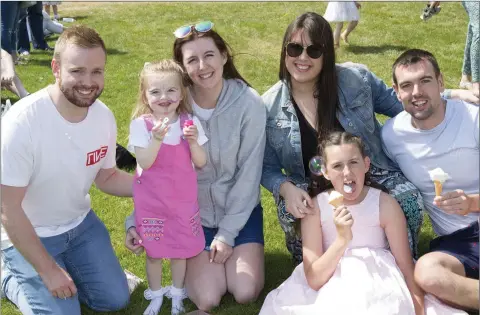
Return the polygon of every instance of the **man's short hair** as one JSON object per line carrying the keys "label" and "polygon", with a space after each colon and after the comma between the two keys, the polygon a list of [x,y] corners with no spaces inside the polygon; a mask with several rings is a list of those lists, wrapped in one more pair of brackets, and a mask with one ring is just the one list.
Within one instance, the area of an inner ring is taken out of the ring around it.
{"label": "man's short hair", "polygon": [[440,74],[440,69],[438,63],[433,54],[427,51],[419,49],[410,49],[401,54],[396,60],[393,65],[392,68],[393,81],[396,86],[397,80],[396,76],[395,71],[398,66],[409,66],[425,60],[427,61],[433,66],[436,78],[438,78]]}
{"label": "man's short hair", "polygon": [[86,26],[81,25],[77,25],[72,27],[66,28],[63,32],[59,37],[55,45],[54,56],[53,58],[58,62],[60,62],[61,55],[64,50],[68,44],[73,44],[83,48],[92,48],[101,47],[106,55],[106,48],[104,42],[98,33],[93,29]]}

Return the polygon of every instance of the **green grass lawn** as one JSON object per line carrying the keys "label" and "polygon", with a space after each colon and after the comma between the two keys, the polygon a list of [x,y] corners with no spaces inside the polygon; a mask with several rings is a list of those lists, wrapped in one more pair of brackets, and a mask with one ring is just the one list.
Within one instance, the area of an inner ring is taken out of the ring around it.
{"label": "green grass lawn", "polygon": [[[202,3],[67,3],[58,6],[61,17],[75,17],[75,24],[84,24],[94,28],[101,34],[107,46],[108,53],[105,90],[101,98],[114,112],[118,127],[118,142],[126,146],[131,112],[137,96],[138,76],[144,62],[171,57],[174,38],[172,32],[179,26],[193,21],[210,20],[215,23],[215,28],[228,42],[234,50],[236,64],[242,74],[259,93],[263,93],[278,80],[279,55],[284,32],[288,24],[298,15],[306,11],[325,12],[326,2]],[[400,53],[409,48],[421,48],[433,52],[439,61],[447,87],[456,87],[460,80],[464,45],[468,18],[460,3],[443,2],[441,13],[425,23],[419,17],[425,2],[378,3],[362,2],[360,24],[350,37],[350,46],[342,46],[337,53],[338,62],[352,61],[366,64],[375,73],[391,85],[391,64]],[[291,260],[284,245],[284,236],[278,224],[273,199],[267,191],[262,188],[262,202],[264,209],[266,287],[257,302],[249,305],[237,305],[230,295],[225,296],[220,306],[211,313],[230,315],[257,314],[267,293],[288,277],[292,270]],[[92,187],[93,208],[106,225],[111,235],[113,245],[123,267],[145,279],[144,257],[137,257],[124,248],[124,219],[132,211],[132,199],[107,196]],[[51,54],[33,51],[26,65],[17,66],[17,71],[28,91],[33,92],[54,82],[50,67]],[[114,314],[142,314],[148,303],[143,297],[143,292],[147,285],[145,281],[134,293],[128,309]],[[434,236],[431,227],[427,222],[422,230],[420,249],[424,252],[429,240]],[[2,300],[1,313],[7,315],[20,314],[10,302]],[[165,262],[164,284],[170,283],[170,273]],[[170,314],[170,301],[162,309],[162,314]],[[7,98],[16,99],[12,94],[2,93],[2,102]],[[95,314],[90,310],[83,307],[82,314]],[[194,305],[188,301],[188,311],[195,310]],[[53,47],[55,37],[48,42]]]}

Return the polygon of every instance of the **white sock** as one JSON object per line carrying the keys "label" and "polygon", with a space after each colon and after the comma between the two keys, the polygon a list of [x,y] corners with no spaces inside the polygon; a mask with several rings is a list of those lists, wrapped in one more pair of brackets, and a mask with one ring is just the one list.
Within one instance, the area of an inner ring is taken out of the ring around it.
{"label": "white sock", "polygon": [[187,297],[185,288],[177,288],[172,285],[169,289],[169,297],[171,297],[178,296],[176,297],[182,296],[180,297],[185,298]]}
{"label": "white sock", "polygon": [[146,290],[145,289],[144,296],[147,300],[151,300],[151,302],[143,314],[146,315],[157,315],[159,312],[163,303],[163,297],[166,292],[167,288],[160,288],[159,290],[153,291],[150,288]]}
{"label": "white sock", "polygon": [[176,315],[181,314],[185,312],[185,309],[183,303],[183,299],[187,298],[186,292],[184,288],[177,288],[173,286],[171,286],[169,292],[169,297],[171,297],[172,301],[172,308],[171,313],[172,315]]}

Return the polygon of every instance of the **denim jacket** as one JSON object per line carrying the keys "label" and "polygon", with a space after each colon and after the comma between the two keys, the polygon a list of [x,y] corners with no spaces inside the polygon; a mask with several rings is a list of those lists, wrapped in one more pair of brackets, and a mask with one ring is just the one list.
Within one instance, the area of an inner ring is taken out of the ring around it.
{"label": "denim jacket", "polygon": [[[345,67],[336,65],[338,85],[339,110],[337,112],[337,118],[345,131],[361,137],[364,143],[366,151],[373,165],[385,170],[399,170],[398,166],[386,156],[382,149],[380,134],[381,125],[375,117],[375,112],[393,117],[402,111],[403,107],[392,88],[388,88],[384,82],[366,69],[358,67]],[[261,184],[273,194],[278,204],[280,185],[288,180],[297,185],[304,185],[308,181],[305,176],[302,154],[300,128],[296,113],[290,97],[290,92],[285,82],[279,81],[261,96],[267,108],[266,135],[266,141]]]}

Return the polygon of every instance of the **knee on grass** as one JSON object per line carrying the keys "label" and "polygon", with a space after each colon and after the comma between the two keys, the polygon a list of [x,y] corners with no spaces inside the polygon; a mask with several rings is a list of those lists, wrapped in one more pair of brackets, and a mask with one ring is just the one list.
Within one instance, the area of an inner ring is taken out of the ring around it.
{"label": "knee on grass", "polygon": [[231,293],[234,297],[236,302],[240,304],[246,304],[254,301],[257,299],[260,292],[263,286],[253,282],[249,283],[244,283],[241,285],[236,286],[232,291],[231,289]]}
{"label": "knee on grass", "polygon": [[201,294],[196,298],[194,302],[198,308],[198,309],[202,311],[207,312],[216,307],[219,305],[223,294],[219,293],[210,293],[204,292],[206,293]]}
{"label": "knee on grass", "polygon": [[242,290],[241,291],[233,294],[236,302],[240,304],[245,304],[256,301],[257,297],[258,297],[258,293],[254,291],[250,291]]}
{"label": "knee on grass", "polygon": [[92,309],[96,311],[103,312],[118,311],[126,308],[129,303],[130,297],[128,286],[124,287],[119,287],[117,286],[109,292],[105,292],[101,295],[89,300],[86,304]]}

